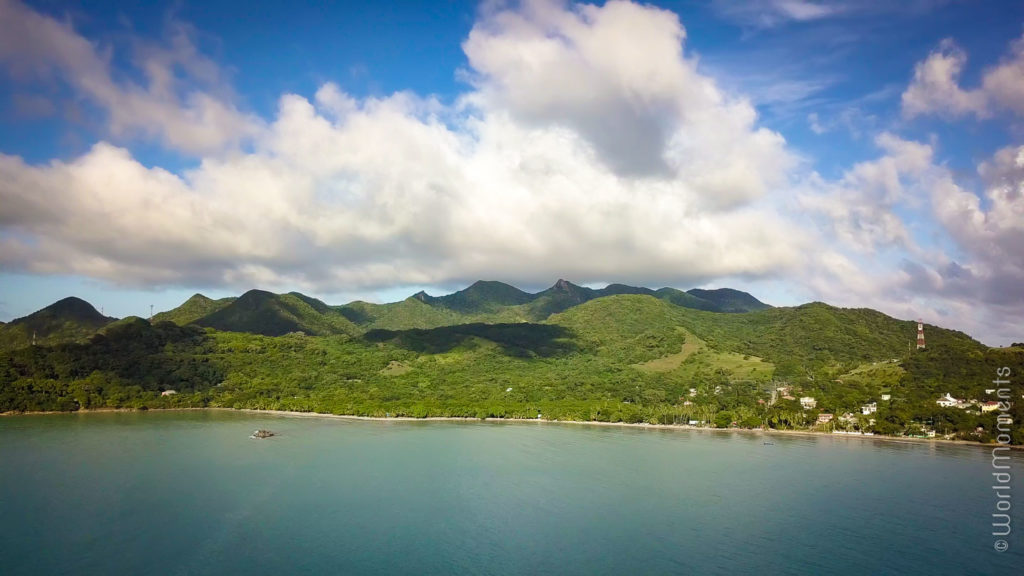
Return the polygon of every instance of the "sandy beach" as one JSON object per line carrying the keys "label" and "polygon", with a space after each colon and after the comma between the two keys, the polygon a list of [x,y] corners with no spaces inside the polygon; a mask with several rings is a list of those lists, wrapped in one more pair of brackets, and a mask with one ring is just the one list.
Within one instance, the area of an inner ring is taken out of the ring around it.
{"label": "sandy beach", "polygon": [[[728,434],[735,433],[768,436],[810,436],[887,442],[892,443],[933,444],[993,448],[1001,445],[961,440],[950,440],[939,438],[917,438],[874,435],[842,434],[810,430],[793,430],[702,427],[679,424],[666,424],[530,419],[451,417],[376,417],[278,410],[240,409],[221,407],[185,407],[181,408],[155,408],[144,410],[125,408],[106,408],[71,412],[51,411],[27,412],[2,412],[0,416],[19,416],[69,414],[90,414],[132,412],[151,412],[214,411],[308,418],[326,418],[359,421],[394,422],[480,422],[546,425],[568,425],[618,427],[655,430],[669,430],[717,434]],[[1011,450],[1024,450],[1024,446],[1010,445]]]}

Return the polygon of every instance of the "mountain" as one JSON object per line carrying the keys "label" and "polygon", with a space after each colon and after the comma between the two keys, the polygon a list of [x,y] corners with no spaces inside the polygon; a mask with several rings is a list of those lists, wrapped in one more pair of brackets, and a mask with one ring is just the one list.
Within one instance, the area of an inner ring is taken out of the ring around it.
{"label": "mountain", "polygon": [[719,311],[719,306],[715,303],[701,298],[686,292],[673,288],[666,287],[660,289],[655,292],[656,297],[681,307],[710,311]]}
{"label": "mountain", "polygon": [[198,293],[192,296],[181,305],[171,310],[153,315],[153,323],[169,321],[182,326],[194,323],[201,318],[220,310],[237,299],[233,297],[214,300]]}
{"label": "mountain", "polygon": [[302,332],[309,335],[352,334],[361,332],[354,324],[338,311],[317,300],[297,293],[275,294],[260,290],[250,290],[234,301],[210,314],[196,320],[194,324],[223,331],[242,332],[272,336],[278,336],[294,332]]}
{"label": "mountain", "polygon": [[75,297],[67,297],[27,316],[16,319],[0,327],[0,349],[12,349],[32,345],[33,337],[38,345],[50,345],[68,342],[85,341],[98,330],[116,320],[99,313],[90,303]]}
{"label": "mountain", "polygon": [[770,306],[761,302],[748,293],[728,288],[722,288],[713,290],[695,289],[688,290],[687,294],[711,303],[715,306],[715,312],[740,313],[771,308]]}
{"label": "mountain", "polygon": [[463,323],[467,321],[467,316],[433,303],[437,298],[429,297],[424,298],[425,294],[421,293],[410,297],[403,301],[384,304],[376,304],[358,301],[334,308],[340,314],[363,330],[380,329],[388,329],[392,330],[432,328]]}
{"label": "mountain", "polygon": [[533,320],[542,320],[552,314],[560,312],[583,303],[601,295],[597,290],[576,285],[563,279],[559,279],[552,287],[536,294],[534,298],[526,308],[526,316]]}
{"label": "mountain", "polygon": [[504,307],[515,306],[525,304],[534,300],[535,296],[505,283],[494,281],[477,281],[467,288],[448,295],[431,299],[430,303],[439,304],[451,310],[465,314],[493,313]]}

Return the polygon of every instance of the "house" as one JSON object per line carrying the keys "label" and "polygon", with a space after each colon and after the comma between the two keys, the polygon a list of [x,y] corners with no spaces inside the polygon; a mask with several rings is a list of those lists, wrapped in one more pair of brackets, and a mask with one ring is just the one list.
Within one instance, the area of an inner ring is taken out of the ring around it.
{"label": "house", "polygon": [[861,406],[861,410],[863,415],[867,415],[872,414],[877,412],[877,403],[873,402]]}
{"label": "house", "polygon": [[884,401],[890,401],[891,399],[891,394],[882,394],[881,396],[881,400]]}
{"label": "house", "polygon": [[990,395],[996,392],[997,389],[985,389],[985,393],[986,395]]}
{"label": "house", "polygon": [[962,401],[952,397],[948,392],[942,397],[935,402],[942,407],[956,407],[960,405]]}
{"label": "house", "polygon": [[167,390],[166,390],[161,393],[161,396],[169,396],[177,394],[176,390],[171,389]]}
{"label": "house", "polygon": [[801,406],[805,409],[811,409],[816,407],[816,402],[815,398],[811,397],[801,397],[800,402]]}
{"label": "house", "polygon": [[1000,409],[1000,403],[995,401],[989,401],[981,404],[981,412],[985,413],[990,412],[996,411]]}
{"label": "house", "polygon": [[818,423],[826,423],[830,422],[833,418],[833,414],[827,413],[823,413],[818,415],[817,420]]}
{"label": "house", "polygon": [[856,423],[857,417],[853,414],[848,412],[839,417],[840,421],[847,424],[851,424]]}
{"label": "house", "polygon": [[688,400],[683,403],[683,406],[692,406],[693,404],[694,403]]}
{"label": "house", "polygon": [[690,388],[689,391],[689,396],[691,396],[692,397],[697,395],[697,391],[696,388]]}
{"label": "house", "polygon": [[790,395],[784,395],[783,398],[785,400],[789,400],[791,401],[796,399],[796,398]]}

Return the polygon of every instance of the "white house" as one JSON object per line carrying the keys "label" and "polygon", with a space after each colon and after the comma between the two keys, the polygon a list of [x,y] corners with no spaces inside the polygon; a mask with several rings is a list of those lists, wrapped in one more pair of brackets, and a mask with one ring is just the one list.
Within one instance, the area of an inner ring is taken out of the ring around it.
{"label": "white house", "polygon": [[949,393],[945,393],[947,394],[935,402],[940,406],[943,407],[956,407],[962,402],[957,399],[952,397]]}
{"label": "white house", "polygon": [[811,397],[801,397],[800,402],[801,406],[806,409],[811,409],[816,407],[816,402],[815,398]]}
{"label": "white house", "polygon": [[833,418],[833,414],[827,413],[823,413],[818,415],[817,422],[820,423],[826,423],[830,422]]}
{"label": "white house", "polygon": [[862,414],[867,415],[877,412],[877,403],[873,402],[861,406]]}
{"label": "white house", "polygon": [[991,412],[999,410],[1000,403],[995,401],[988,401],[990,402],[985,402],[981,404],[981,412]]}
{"label": "white house", "polygon": [[891,395],[889,394],[882,394],[881,396],[881,400],[884,401],[890,401],[891,399]]}
{"label": "white house", "polygon": [[166,390],[161,393],[161,396],[169,396],[177,394],[178,393],[174,390]]}

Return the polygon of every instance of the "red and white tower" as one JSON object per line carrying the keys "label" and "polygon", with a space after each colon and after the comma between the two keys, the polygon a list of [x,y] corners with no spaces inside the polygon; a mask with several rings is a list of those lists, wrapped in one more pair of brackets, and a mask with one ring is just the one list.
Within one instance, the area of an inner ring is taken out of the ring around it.
{"label": "red and white tower", "polygon": [[922,321],[919,318],[917,329],[917,340],[916,349],[925,349],[925,341]]}

